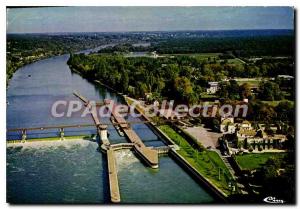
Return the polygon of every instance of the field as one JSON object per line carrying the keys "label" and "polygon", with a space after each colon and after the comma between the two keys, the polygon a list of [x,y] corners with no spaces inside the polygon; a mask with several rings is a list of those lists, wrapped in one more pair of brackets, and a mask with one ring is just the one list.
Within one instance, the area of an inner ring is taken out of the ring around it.
{"label": "field", "polygon": [[[178,152],[181,156],[187,160],[190,164],[196,168],[198,172],[208,179],[220,189],[227,194],[231,193],[228,187],[229,180],[231,182],[232,177],[228,169],[218,154],[214,151],[207,150],[201,151],[194,148],[179,134],[175,131],[168,125],[163,125],[158,127],[175,142],[181,148]],[[220,174],[220,179],[218,178]]]}
{"label": "field", "polygon": [[196,57],[202,59],[213,58],[211,59],[215,58],[219,58],[217,57],[223,53],[188,53],[184,54],[184,53],[182,54],[163,54],[163,56],[191,56]]}
{"label": "field", "polygon": [[294,105],[294,101],[286,100],[281,100],[277,101],[262,101],[263,103],[268,104],[271,106],[276,107],[279,103],[283,101],[287,101]]}
{"label": "field", "polygon": [[259,168],[263,166],[269,158],[273,158],[282,159],[286,156],[286,153],[260,153],[258,154],[251,154],[237,155],[235,158],[238,163],[242,169],[248,169],[250,170]]}
{"label": "field", "polygon": [[254,87],[258,87],[260,83],[262,80],[258,78],[239,78],[235,79],[239,85],[241,85],[245,83],[247,83],[251,86]]}
{"label": "field", "polygon": [[233,58],[235,59],[229,59],[226,61],[230,64],[244,64],[246,63],[242,60],[238,58]]}

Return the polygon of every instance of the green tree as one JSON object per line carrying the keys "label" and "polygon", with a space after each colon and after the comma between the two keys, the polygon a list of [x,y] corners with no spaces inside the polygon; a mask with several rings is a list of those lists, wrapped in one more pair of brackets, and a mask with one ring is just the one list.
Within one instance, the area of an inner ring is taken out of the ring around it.
{"label": "green tree", "polygon": [[270,81],[266,81],[268,82],[262,82],[260,85],[260,98],[263,100],[271,101],[275,100],[279,100],[283,99],[283,95],[278,85],[278,84],[275,83]]}
{"label": "green tree", "polygon": [[251,95],[251,88],[250,84],[246,83],[242,84],[239,88],[239,93],[241,98],[249,98]]}

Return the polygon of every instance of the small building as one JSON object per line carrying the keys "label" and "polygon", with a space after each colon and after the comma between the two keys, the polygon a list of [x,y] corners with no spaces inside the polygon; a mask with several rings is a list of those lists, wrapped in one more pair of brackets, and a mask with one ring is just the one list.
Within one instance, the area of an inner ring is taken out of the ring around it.
{"label": "small building", "polygon": [[236,129],[236,126],[234,122],[234,117],[231,115],[226,117],[221,117],[220,130],[222,133],[227,134],[231,134],[235,133]]}
{"label": "small building", "polygon": [[257,132],[253,129],[248,129],[240,128],[236,133],[237,136],[239,140],[244,140],[246,138],[254,138],[256,136]]}
{"label": "small building", "polygon": [[236,127],[232,120],[230,119],[232,118],[228,118],[226,119],[225,119],[221,122],[220,127],[220,131],[225,134],[231,134],[235,133],[236,129]]}
{"label": "small building", "polygon": [[150,92],[151,93],[146,93],[145,92],[144,97],[146,101],[151,101],[152,99],[152,93]]}
{"label": "small building", "polygon": [[155,100],[153,103],[154,106],[157,107],[160,105],[159,101]]}
{"label": "small building", "polygon": [[209,88],[207,88],[207,93],[210,94],[214,94],[218,91],[219,87],[219,83],[217,82],[208,82]]}
{"label": "small building", "polygon": [[290,80],[294,79],[294,76],[286,75],[278,75],[278,78],[281,78],[286,80]]}
{"label": "small building", "polygon": [[251,123],[249,122],[250,121],[244,120],[241,125],[241,128],[247,130],[251,130],[252,128]]}
{"label": "small building", "polygon": [[156,51],[151,52],[151,55],[150,56],[154,58],[158,58],[158,53],[157,55]]}
{"label": "small building", "polygon": [[248,103],[250,101],[246,98],[244,98],[243,101],[244,103]]}

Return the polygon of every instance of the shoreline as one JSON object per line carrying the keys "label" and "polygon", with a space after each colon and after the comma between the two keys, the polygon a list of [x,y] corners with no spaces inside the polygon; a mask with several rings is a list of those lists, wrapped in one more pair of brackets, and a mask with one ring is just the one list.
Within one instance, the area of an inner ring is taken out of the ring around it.
{"label": "shoreline", "polygon": [[[35,148],[56,146],[77,144],[83,142],[83,144],[87,144],[91,141],[87,139],[86,138],[85,140],[83,136],[81,137],[74,137],[70,139],[66,140],[61,140],[60,137],[41,139],[29,139],[24,143],[19,140],[20,141],[13,141],[11,142],[7,141],[7,147],[17,147],[21,146],[23,148]],[[126,97],[126,96],[121,94],[111,87],[97,80],[92,80],[93,83],[104,86],[107,89],[116,93],[124,99],[127,104]],[[209,189],[212,193],[221,199],[223,199],[222,196],[223,194],[215,188],[215,185],[211,184],[212,183],[208,181]],[[69,66],[71,71],[72,71],[84,77],[80,72],[70,66]],[[150,126],[159,133],[160,133],[155,127],[152,123],[152,126],[147,124],[149,128],[149,126]],[[193,168],[188,162],[187,166],[191,169]],[[149,119],[142,114],[144,118],[144,119],[149,120]],[[181,162],[179,165],[185,165],[186,164]],[[182,157],[176,153],[175,155],[178,157]],[[202,177],[203,177],[200,173],[196,173]],[[203,179],[199,181],[204,183]],[[136,108],[139,113],[141,111]],[[206,180],[208,179],[203,178]],[[196,174],[191,174],[194,175]]]}

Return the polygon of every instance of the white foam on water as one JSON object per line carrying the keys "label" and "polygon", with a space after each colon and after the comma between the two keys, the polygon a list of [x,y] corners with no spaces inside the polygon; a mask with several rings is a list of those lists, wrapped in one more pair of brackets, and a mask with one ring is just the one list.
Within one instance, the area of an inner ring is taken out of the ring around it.
{"label": "white foam on water", "polygon": [[22,150],[27,149],[36,149],[41,150],[39,149],[56,148],[62,146],[67,149],[69,149],[73,147],[75,145],[79,145],[83,147],[85,147],[89,145],[90,143],[94,143],[80,138],[77,139],[71,139],[65,140],[59,141],[61,140],[53,141],[34,141],[22,143],[23,142],[17,143],[7,143],[7,148],[10,147],[22,147]]}
{"label": "white foam on water", "polygon": [[118,169],[118,170],[127,169],[128,169],[129,166],[137,162],[139,162],[139,159],[134,155],[132,151],[128,150],[120,150],[115,152],[114,151],[115,155],[116,162]]}

